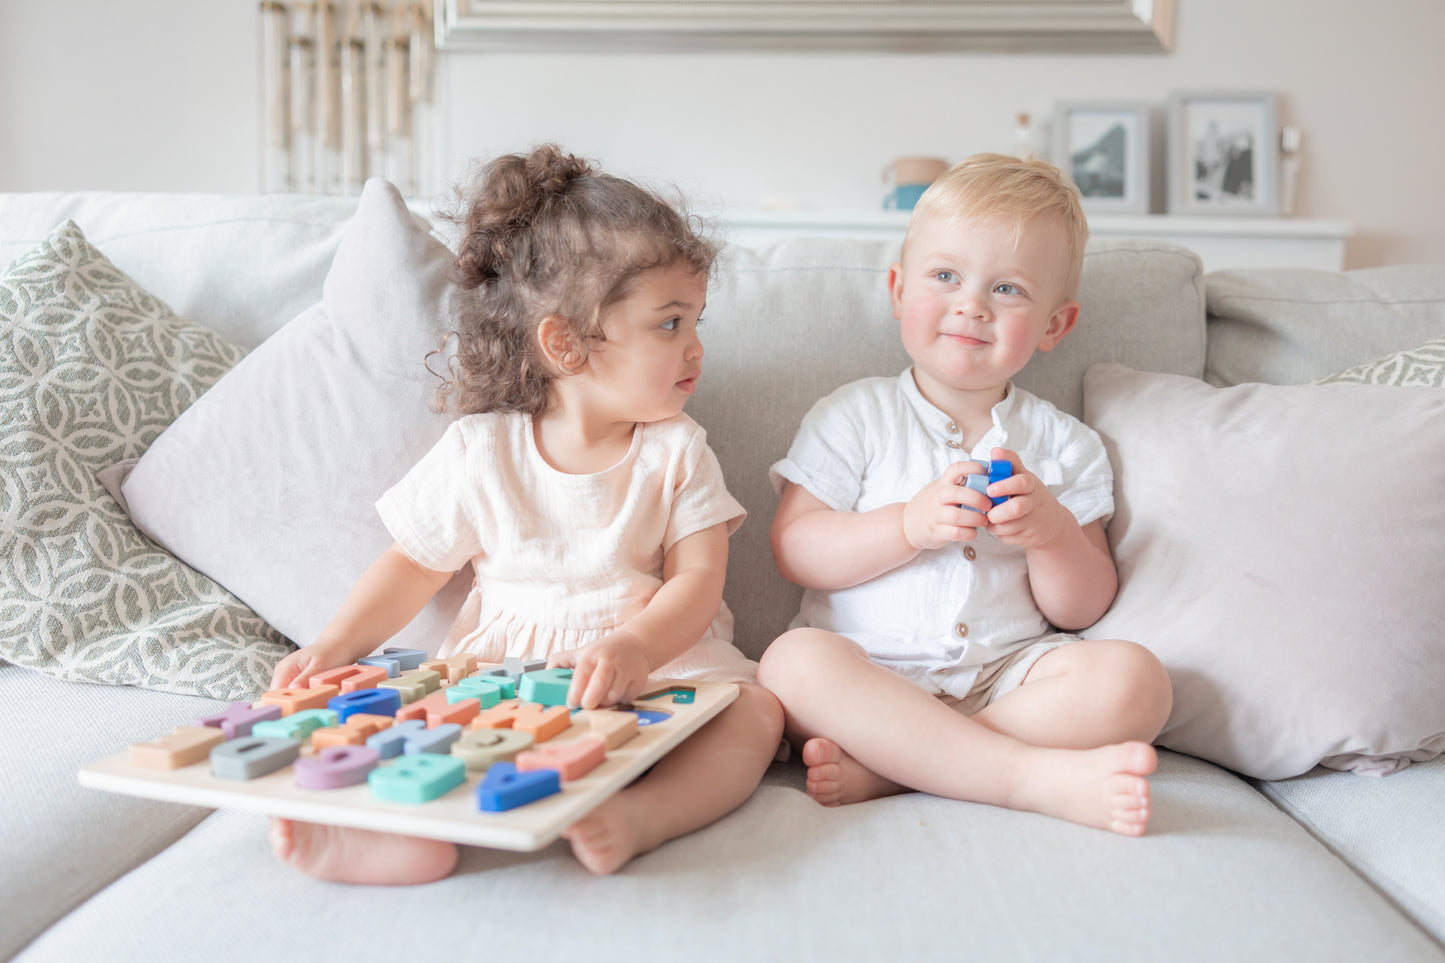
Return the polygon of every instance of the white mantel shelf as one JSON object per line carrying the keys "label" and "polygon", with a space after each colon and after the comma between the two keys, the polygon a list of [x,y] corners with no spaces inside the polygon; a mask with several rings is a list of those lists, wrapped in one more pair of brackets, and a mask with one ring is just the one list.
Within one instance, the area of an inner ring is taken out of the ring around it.
{"label": "white mantel shelf", "polygon": [[[1349,221],[1316,219],[1197,215],[1120,215],[1094,214],[1088,218],[1093,239],[1134,239],[1166,241],[1191,249],[1201,256],[1206,271],[1251,267],[1299,267],[1334,271],[1343,269],[1345,241],[1354,231]],[[901,240],[909,218],[907,211],[784,211],[739,209],[722,213],[718,219],[728,241],[753,247],[790,236],[822,236]]]}

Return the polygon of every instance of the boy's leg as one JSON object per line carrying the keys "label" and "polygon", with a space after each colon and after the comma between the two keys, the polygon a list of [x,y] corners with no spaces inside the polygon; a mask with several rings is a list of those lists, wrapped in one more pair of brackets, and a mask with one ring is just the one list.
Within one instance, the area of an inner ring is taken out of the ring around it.
{"label": "boy's leg", "polygon": [[737,699],[689,738],[661,759],[645,776],[605,801],[564,833],[580,863],[597,874],[612,873],[636,855],[646,852],[669,840],[699,829],[737,808],[750,797],[776,754],[782,731],[782,709],[774,695],[761,687],[743,682]]}
{"label": "boy's leg", "polygon": [[338,882],[377,885],[408,885],[435,881],[449,875],[458,861],[457,847],[449,842],[350,828],[308,823],[277,818],[271,821],[270,837],[273,853],[290,866],[316,878]]}
{"label": "boy's leg", "polygon": [[1018,688],[998,698],[971,718],[988,728],[1036,746],[1085,749],[1134,740],[1151,743],[1163,728],[1172,706],[1172,690],[1167,672],[1151,651],[1134,643],[1110,640],[1080,640],[1057,647],[1038,658]]}
{"label": "boy's leg", "polygon": [[761,659],[760,680],[780,697],[787,713],[790,734],[837,747],[842,756],[842,777],[861,770],[872,776],[875,785],[891,783],[954,798],[1038,812],[1130,835],[1142,834],[1148,819],[1148,774],[1157,762],[1153,748],[1143,742],[1128,742],[1087,751],[1048,748],[1032,745],[994,730],[956,712],[909,681],[873,663],[858,645],[838,635],[814,629],[797,629],[777,639]]}

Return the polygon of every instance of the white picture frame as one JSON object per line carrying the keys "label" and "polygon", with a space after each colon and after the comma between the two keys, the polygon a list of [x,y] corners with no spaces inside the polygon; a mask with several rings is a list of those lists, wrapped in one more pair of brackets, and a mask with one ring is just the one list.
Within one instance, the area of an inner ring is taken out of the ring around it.
{"label": "white picture frame", "polygon": [[1279,134],[1275,93],[1267,91],[1175,91],[1168,96],[1168,209],[1171,214],[1278,215],[1280,208],[1279,175]]}
{"label": "white picture frame", "polygon": [[1089,213],[1146,214],[1150,211],[1151,164],[1151,115],[1148,103],[1128,101],[1088,101],[1084,102],[1063,102],[1056,105],[1051,127],[1051,160],[1070,177],[1080,192],[1083,209]]}
{"label": "white picture frame", "polygon": [[1160,53],[1173,49],[1175,0],[1069,0],[1065,2],[974,0],[594,0],[434,0],[438,48],[502,50],[620,50],[779,49],[942,51]]}

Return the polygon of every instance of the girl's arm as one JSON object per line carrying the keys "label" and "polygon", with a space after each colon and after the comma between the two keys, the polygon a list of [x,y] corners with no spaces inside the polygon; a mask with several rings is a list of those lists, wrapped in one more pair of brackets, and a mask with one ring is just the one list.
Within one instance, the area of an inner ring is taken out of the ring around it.
{"label": "girl's arm", "polygon": [[313,643],[289,655],[278,664],[273,673],[272,688],[294,687],[304,683],[312,675],[330,668],[350,664],[373,651],[408,624],[455,573],[434,571],[418,564],[394,543],[364,571],[336,613]]}
{"label": "girl's arm", "polygon": [[590,646],[553,655],[548,664],[575,669],[567,703],[588,708],[629,701],[642,693],[648,674],[682,654],[702,637],[716,617],[721,604],[728,554],[727,523],[721,523],[680,539],[664,556],[663,583],[642,611]]}

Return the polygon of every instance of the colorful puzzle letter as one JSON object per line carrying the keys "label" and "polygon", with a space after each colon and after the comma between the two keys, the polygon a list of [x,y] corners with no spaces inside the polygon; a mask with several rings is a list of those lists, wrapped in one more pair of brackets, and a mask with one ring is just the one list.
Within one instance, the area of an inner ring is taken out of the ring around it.
{"label": "colorful puzzle letter", "polygon": [[515,766],[508,762],[498,762],[490,767],[476,789],[476,797],[479,809],[490,812],[498,812],[510,810],[560,792],[560,775],[556,770],[542,769],[526,772],[518,772]]}
{"label": "colorful puzzle letter", "polygon": [[548,743],[517,755],[515,765],[518,772],[526,772],[544,769],[552,769],[558,772],[562,781],[571,781],[582,777],[602,763],[606,756],[606,743],[601,737],[589,737],[562,743]]}
{"label": "colorful puzzle letter", "polygon": [[372,770],[366,778],[373,797],[384,801],[417,804],[431,801],[465,782],[466,767],[461,759],[447,755],[425,753],[405,756],[389,766]]}

